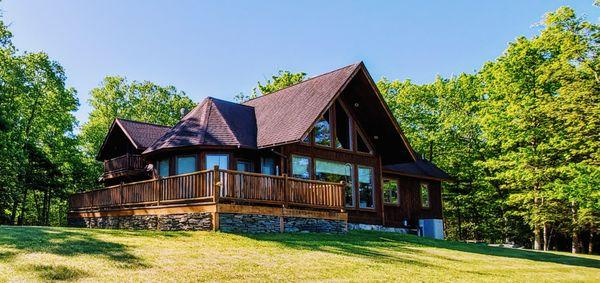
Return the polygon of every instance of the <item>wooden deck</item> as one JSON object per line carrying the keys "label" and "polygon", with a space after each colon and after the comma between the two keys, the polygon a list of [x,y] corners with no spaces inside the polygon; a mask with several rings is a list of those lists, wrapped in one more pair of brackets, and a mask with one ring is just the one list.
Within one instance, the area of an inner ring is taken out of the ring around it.
{"label": "wooden deck", "polygon": [[214,169],[138,182],[122,184],[88,192],[78,193],[70,196],[69,201],[70,212],[86,212],[161,207],[172,205],[216,204],[221,203],[248,204],[255,206],[272,206],[303,208],[311,208],[320,210],[339,211],[344,211],[344,184],[290,178],[286,176],[276,176],[220,169],[216,166]]}

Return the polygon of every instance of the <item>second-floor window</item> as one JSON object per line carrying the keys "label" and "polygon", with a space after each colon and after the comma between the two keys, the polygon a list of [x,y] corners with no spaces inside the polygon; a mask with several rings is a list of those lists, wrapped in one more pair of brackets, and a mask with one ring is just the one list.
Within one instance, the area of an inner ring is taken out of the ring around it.
{"label": "second-floor window", "polygon": [[332,143],[331,138],[331,133],[329,115],[329,111],[327,111],[315,125],[314,130],[314,134],[315,144],[325,146],[331,146]]}

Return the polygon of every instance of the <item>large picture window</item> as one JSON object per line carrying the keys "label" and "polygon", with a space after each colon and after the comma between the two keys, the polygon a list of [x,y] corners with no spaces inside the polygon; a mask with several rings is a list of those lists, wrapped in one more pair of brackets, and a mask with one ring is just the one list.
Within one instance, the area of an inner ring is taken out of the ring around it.
{"label": "large picture window", "polygon": [[374,208],[374,203],[373,172],[372,168],[368,167],[358,166],[358,187],[360,199],[359,208]]}
{"label": "large picture window", "polygon": [[426,183],[421,183],[420,186],[420,190],[421,204],[422,208],[430,208],[430,196],[429,185]]}
{"label": "large picture window", "polygon": [[398,191],[398,184],[397,180],[384,179],[383,184],[383,202],[387,204],[399,204]]}
{"label": "large picture window", "polygon": [[225,154],[207,154],[205,158],[206,169],[210,169],[214,168],[215,165],[218,165],[220,169],[224,169],[226,170],[228,169],[229,159],[229,155]]}
{"label": "large picture window", "polygon": [[305,179],[310,179],[310,159],[309,157],[299,156],[294,155],[293,157],[292,155],[292,177],[296,178]]}
{"label": "large picture window", "polygon": [[342,181],[346,182],[345,197],[347,207],[348,206],[353,206],[355,202],[354,200],[353,179],[352,177],[353,167],[352,165],[347,163],[343,163],[321,160],[315,160],[315,179],[323,181],[332,182],[338,183]]}
{"label": "large picture window", "polygon": [[326,146],[331,146],[332,143],[331,138],[331,133],[329,115],[329,111],[327,111],[316,123],[314,129],[315,144]]}
{"label": "large picture window", "polygon": [[196,157],[194,156],[181,156],[176,158],[176,175],[189,173],[197,171],[196,170]]}
{"label": "large picture window", "polygon": [[157,165],[158,169],[158,173],[160,177],[165,177],[169,176],[169,160],[168,158],[166,159],[159,160]]}

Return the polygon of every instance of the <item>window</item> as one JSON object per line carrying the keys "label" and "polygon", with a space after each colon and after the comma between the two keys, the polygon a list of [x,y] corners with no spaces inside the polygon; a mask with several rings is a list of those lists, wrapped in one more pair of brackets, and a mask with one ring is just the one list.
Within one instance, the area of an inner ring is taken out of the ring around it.
{"label": "window", "polygon": [[194,156],[182,156],[176,158],[176,175],[189,173],[197,171],[196,168],[196,157]]}
{"label": "window", "polygon": [[399,204],[398,191],[398,184],[397,180],[393,180],[385,179],[383,182],[383,202],[387,204]]}
{"label": "window", "polygon": [[208,169],[213,169],[215,165],[218,165],[220,169],[223,169],[227,170],[229,162],[228,159],[229,156],[226,154],[207,154],[205,159],[206,159],[205,165],[207,170]]}
{"label": "window", "polygon": [[315,144],[326,146],[331,146],[331,132],[329,120],[329,111],[327,111],[316,123],[314,129],[315,140]]}
{"label": "window", "polygon": [[237,163],[236,170],[238,171],[249,172],[253,172],[253,165],[250,161],[238,160]]}
{"label": "window", "polygon": [[302,156],[292,156],[292,177],[297,178],[306,179],[310,179],[310,158]]}
{"label": "window", "polygon": [[352,177],[353,168],[351,164],[343,163],[321,160],[315,160],[315,179],[323,181],[332,182],[338,183],[342,181],[346,182],[345,197],[347,206],[353,206],[355,197],[354,197]]}
{"label": "window", "polygon": [[421,204],[422,208],[430,208],[430,196],[429,185],[426,183],[422,183],[420,184],[420,188]]}
{"label": "window", "polygon": [[262,158],[261,161],[261,173],[263,174],[272,175],[276,175],[275,168],[275,162],[273,158]]}
{"label": "window", "polygon": [[361,131],[356,131],[357,141],[357,151],[367,153],[371,153],[371,151],[363,136],[360,132]]}
{"label": "window", "polygon": [[351,145],[352,141],[351,121],[348,115],[344,109],[338,101],[336,104],[335,114],[336,120],[335,118],[336,148],[351,150],[352,149]]}
{"label": "window", "polygon": [[372,168],[359,166],[358,169],[358,186],[360,202],[359,208],[374,208],[373,179],[373,172]]}
{"label": "window", "polygon": [[158,163],[158,173],[160,177],[165,177],[169,176],[169,159],[167,158],[168,159],[159,160]]}

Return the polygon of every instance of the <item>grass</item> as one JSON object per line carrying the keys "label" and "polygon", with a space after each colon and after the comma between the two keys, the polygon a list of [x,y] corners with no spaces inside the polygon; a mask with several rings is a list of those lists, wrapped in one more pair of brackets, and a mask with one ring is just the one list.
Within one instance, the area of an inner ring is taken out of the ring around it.
{"label": "grass", "polygon": [[13,281],[109,281],[113,282],[132,281],[276,281],[284,280],[301,281],[329,280],[342,281],[442,281],[579,281],[600,282],[600,257],[551,252],[539,252],[489,247],[480,245],[435,240],[406,235],[370,231],[351,232],[346,235],[308,234],[281,234],[239,235],[214,232],[165,232],[33,227],[12,227],[0,226],[0,282]]}

